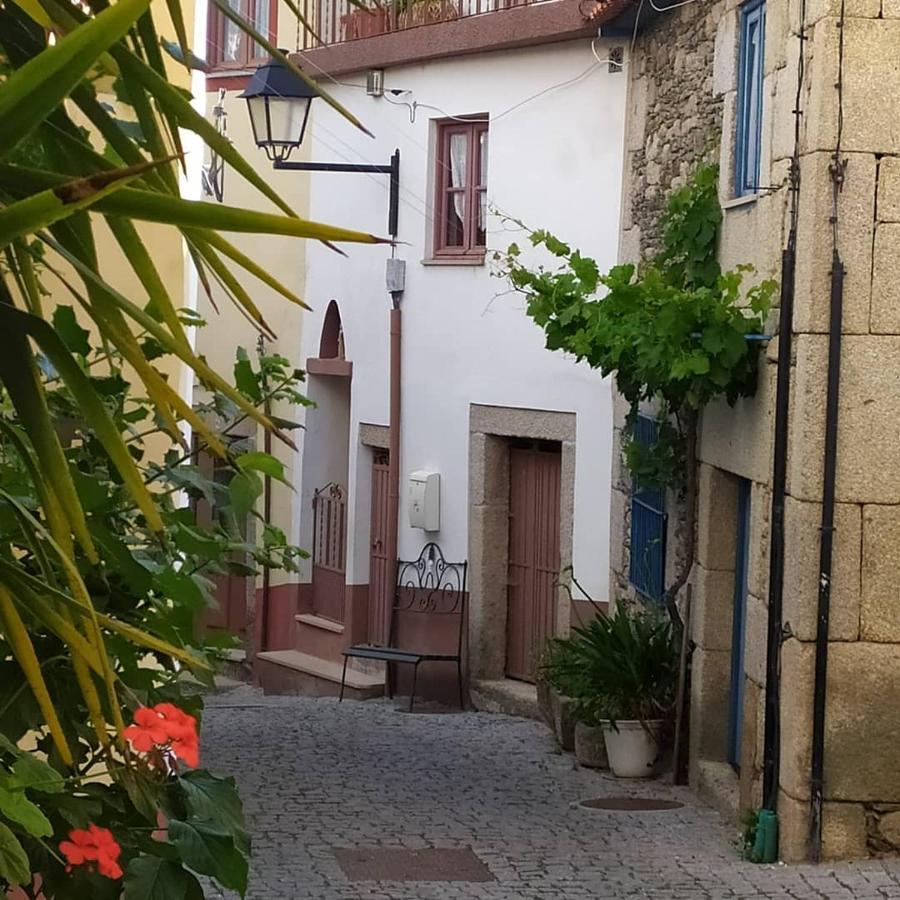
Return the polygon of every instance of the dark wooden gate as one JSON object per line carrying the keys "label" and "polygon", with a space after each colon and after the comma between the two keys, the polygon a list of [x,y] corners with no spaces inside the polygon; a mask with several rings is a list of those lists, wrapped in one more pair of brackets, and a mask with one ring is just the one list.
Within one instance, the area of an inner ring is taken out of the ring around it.
{"label": "dark wooden gate", "polygon": [[510,486],[507,657],[506,671],[509,677],[533,682],[539,657],[548,639],[554,634],[558,576],[560,565],[560,483],[561,455],[559,445],[548,442],[530,442],[526,444],[514,444],[510,449]]}
{"label": "dark wooden gate", "polygon": [[346,561],[346,493],[344,487],[331,482],[315,492],[313,500],[314,516],[312,590],[313,613],[341,624],[344,618],[344,604]]}
{"label": "dark wooden gate", "polygon": [[369,608],[368,630],[369,640],[375,643],[386,643],[390,605],[392,601],[392,575],[387,552],[389,513],[389,453],[384,450],[375,450],[374,454],[372,472],[369,586]]}

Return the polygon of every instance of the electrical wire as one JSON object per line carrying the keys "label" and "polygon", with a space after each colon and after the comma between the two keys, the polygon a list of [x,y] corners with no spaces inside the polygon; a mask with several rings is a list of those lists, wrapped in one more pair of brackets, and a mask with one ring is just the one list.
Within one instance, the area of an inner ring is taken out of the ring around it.
{"label": "electrical wire", "polygon": [[[473,123],[496,121],[550,92],[569,86],[584,79],[601,65],[608,64],[623,67],[624,61],[611,58],[601,59],[596,50],[597,37],[591,40],[591,51],[595,60],[591,65],[577,76],[549,86],[522,100],[510,107],[488,118],[482,119],[470,117],[455,116],[438,106],[420,102],[395,100],[386,93],[409,94],[413,91],[394,89],[385,93],[382,98],[394,105],[405,105],[410,111],[410,123],[414,124],[416,120],[416,112],[419,108],[428,109],[438,112],[444,117],[451,120]],[[333,84],[364,89],[364,85],[342,82],[336,79],[303,52],[298,50],[298,54],[302,60],[330,80]]]}
{"label": "electrical wire", "polygon": [[654,11],[662,13],[698,2],[698,0],[681,0],[678,2],[668,5],[660,7],[652,0],[648,0],[649,4]]}

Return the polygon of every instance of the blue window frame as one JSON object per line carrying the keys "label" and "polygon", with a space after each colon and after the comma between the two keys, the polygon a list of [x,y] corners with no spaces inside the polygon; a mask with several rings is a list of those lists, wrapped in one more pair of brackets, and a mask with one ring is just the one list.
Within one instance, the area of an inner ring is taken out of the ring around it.
{"label": "blue window frame", "polygon": [[[631,531],[629,581],[642,596],[655,601],[663,600],[665,567],[667,518],[665,510],[665,488],[643,483],[635,475],[632,486],[631,509]],[[655,419],[640,414],[636,420],[633,435],[635,441],[651,446],[658,440],[659,425]]]}
{"label": "blue window frame", "polygon": [[741,7],[740,52],[738,76],[735,172],[735,195],[739,197],[755,193],[759,190],[762,124],[765,14],[765,0],[749,0]]}

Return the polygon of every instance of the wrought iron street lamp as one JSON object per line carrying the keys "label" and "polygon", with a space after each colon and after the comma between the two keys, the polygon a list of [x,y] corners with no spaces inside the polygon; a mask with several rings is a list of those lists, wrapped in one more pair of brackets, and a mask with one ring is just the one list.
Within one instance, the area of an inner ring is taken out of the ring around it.
{"label": "wrought iron street lamp", "polygon": [[308,120],[311,103],[317,92],[311,85],[299,78],[289,69],[274,59],[256,69],[247,88],[241,96],[247,103],[254,139],[256,143],[276,165],[287,160],[293,150],[302,143]]}
{"label": "wrought iron street lamp", "polygon": [[388,165],[367,164],[288,161],[292,151],[301,145],[306,131],[312,100],[319,95],[318,91],[274,57],[267,63],[257,69],[242,96],[247,102],[254,138],[257,146],[263,148],[277,170],[382,174],[390,175],[390,195],[388,231],[392,238],[397,238],[399,203],[399,149],[395,150]]}

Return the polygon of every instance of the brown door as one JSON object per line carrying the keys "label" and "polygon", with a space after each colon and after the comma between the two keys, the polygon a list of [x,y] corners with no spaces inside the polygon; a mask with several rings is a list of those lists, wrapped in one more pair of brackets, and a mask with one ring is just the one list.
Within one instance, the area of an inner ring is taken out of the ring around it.
{"label": "brown door", "polygon": [[[211,580],[215,586],[215,606],[206,609],[197,624],[200,630],[224,630],[237,635],[242,635],[246,632],[248,579],[245,575],[231,574],[211,575]],[[234,473],[225,461],[201,448],[195,434],[193,445],[194,457],[193,461],[203,476],[226,487]],[[217,511],[206,499],[198,499],[192,504],[197,524],[205,528],[213,528],[218,515]],[[236,552],[232,561],[247,564],[246,554]],[[246,530],[246,522],[238,524],[243,534]]]}
{"label": "brown door", "polygon": [[531,442],[527,444],[514,444],[510,449],[510,491],[507,661],[506,671],[509,677],[534,682],[537,663],[546,641],[553,635],[559,570],[560,492],[560,450],[558,445],[547,442]]}
{"label": "brown door", "polygon": [[346,563],[346,493],[344,487],[330,482],[315,492],[314,499],[313,569],[312,578],[312,605],[314,614],[339,623],[343,623]]}
{"label": "brown door", "polygon": [[391,589],[389,582],[392,568],[387,557],[387,545],[389,498],[389,453],[384,450],[374,450],[372,477],[369,588],[369,639],[374,643],[386,643]]}

